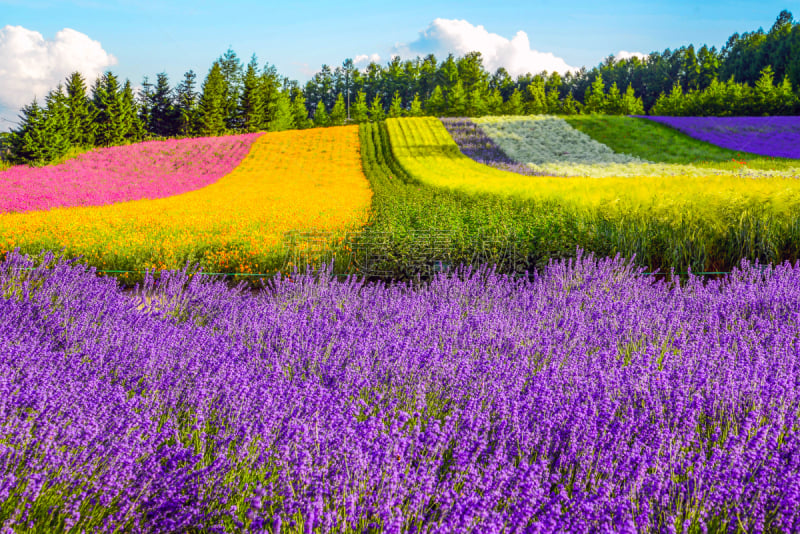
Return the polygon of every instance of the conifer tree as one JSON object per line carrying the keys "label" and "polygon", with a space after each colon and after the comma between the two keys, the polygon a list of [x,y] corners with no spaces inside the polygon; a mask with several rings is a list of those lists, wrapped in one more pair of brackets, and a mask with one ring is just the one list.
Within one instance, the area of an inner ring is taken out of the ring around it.
{"label": "conifer tree", "polygon": [[794,93],[788,74],[786,74],[783,79],[782,84],[776,87],[775,113],[779,115],[787,115],[800,112],[800,109],[796,109],[799,103],[798,98]]}
{"label": "conifer tree", "polygon": [[288,91],[279,91],[272,114],[272,119],[268,125],[268,131],[282,131],[292,129],[296,127],[292,110],[292,103]]}
{"label": "conifer tree", "polygon": [[337,126],[344,125],[346,120],[346,107],[343,94],[339,93],[336,99],[333,107],[329,116],[329,126]]}
{"label": "conifer tree", "polygon": [[622,96],[615,80],[610,88],[606,100],[604,113],[612,115],[619,115],[623,113]]}
{"label": "conifer tree", "polygon": [[265,93],[262,88],[260,79],[257,70],[257,60],[254,54],[247,66],[243,79],[242,90],[239,98],[238,117],[238,126],[247,132],[255,132],[266,129],[267,123],[267,106],[265,100]]}
{"label": "conifer tree", "polygon": [[46,98],[45,113],[45,122],[44,126],[47,138],[46,157],[48,162],[58,158],[67,153],[71,147],[69,131],[69,114],[66,100],[66,96],[63,91],[63,86],[59,83],[57,88],[49,93]]}
{"label": "conifer tree", "polygon": [[771,66],[768,65],[761,70],[759,79],[756,81],[754,93],[756,98],[754,103],[753,115],[770,115],[774,114],[776,110],[777,92],[774,83],[774,72]]}
{"label": "conifer tree", "polygon": [[151,101],[153,93],[153,85],[149,80],[148,76],[144,75],[143,79],[141,89],[138,93],[139,107],[139,115],[140,119],[146,126],[149,129],[151,122]]}
{"label": "conifer tree", "polygon": [[292,91],[293,95],[292,102],[292,117],[296,128],[301,129],[312,127],[312,122],[309,118],[309,114],[306,105],[306,100],[301,89],[295,88]]}
{"label": "conifer tree", "polygon": [[560,99],[559,90],[554,88],[549,88],[546,93],[545,105],[547,114],[555,115],[561,113],[561,104]]}
{"label": "conifer tree", "polygon": [[23,107],[19,116],[19,127],[11,132],[9,143],[10,147],[9,161],[16,164],[45,164],[49,157],[48,149],[49,141],[46,129],[46,119],[45,112],[35,98],[31,104]]}
{"label": "conifer tree", "polygon": [[380,96],[377,92],[368,110],[369,119],[373,122],[378,122],[385,119],[385,115],[383,107]]}
{"label": "conifer tree", "polygon": [[120,99],[121,101],[121,125],[124,142],[134,142],[142,140],[146,134],[145,126],[139,117],[138,108],[131,83],[127,78],[121,93]]}
{"label": "conifer tree", "polygon": [[351,118],[354,123],[358,124],[363,123],[368,121],[368,108],[366,94],[363,90],[358,90],[355,101],[351,107]]}
{"label": "conifer tree", "polygon": [[95,127],[90,109],[90,102],[86,92],[85,80],[80,73],[76,71],[71,74],[67,80],[66,87],[66,103],[68,111],[68,129],[70,145],[80,147],[89,147],[94,146],[94,131]]}
{"label": "conifer tree", "polygon": [[501,115],[503,112],[503,103],[504,105],[502,94],[498,88],[494,88],[489,94],[487,100],[487,113],[491,115]]}
{"label": "conifer tree", "polygon": [[418,117],[423,116],[424,113],[422,108],[422,104],[418,93],[415,93],[412,101],[409,107],[407,115],[411,117]]}
{"label": "conifer tree", "polygon": [[122,91],[117,77],[109,70],[101,77],[97,79],[92,89],[92,103],[96,111],[95,122],[97,126],[96,135],[96,144],[102,146],[110,146],[122,144],[128,131],[129,125],[125,122],[127,118],[123,112]]}
{"label": "conifer tree", "polygon": [[221,136],[225,131],[226,107],[226,83],[223,77],[219,62],[214,62],[203,84],[198,107],[198,122],[197,133],[202,136]]}
{"label": "conifer tree", "polygon": [[471,117],[480,117],[486,115],[488,111],[488,103],[484,93],[483,88],[476,84],[469,92],[467,98],[467,107],[466,114]]}
{"label": "conifer tree", "polygon": [[238,113],[239,96],[241,92],[242,77],[243,75],[241,63],[235,52],[230,47],[224,55],[220,57],[217,61],[220,67],[220,71],[223,81],[222,88],[223,112],[224,128],[230,130],[241,129],[241,123]]}
{"label": "conifer tree", "polygon": [[176,89],[175,103],[177,120],[178,134],[186,136],[194,134],[194,128],[197,121],[197,93],[195,89],[196,79],[196,75],[193,70],[189,70],[184,74],[184,78]]}
{"label": "conifer tree", "polygon": [[324,127],[329,125],[329,117],[325,107],[324,101],[320,100],[317,105],[313,120],[314,127]]}
{"label": "conifer tree", "polygon": [[514,91],[505,103],[503,110],[504,115],[522,115],[524,112],[524,104],[522,99],[522,95],[518,88],[514,88]]}
{"label": "conifer tree", "polygon": [[387,116],[391,118],[401,117],[403,115],[402,100],[400,96],[399,91],[395,91],[389,108]]}
{"label": "conifer tree", "polygon": [[545,84],[543,79],[538,77],[528,86],[526,94],[525,112],[534,115],[543,114],[547,112],[547,107],[545,91]]}
{"label": "conifer tree", "polygon": [[631,83],[629,83],[625,93],[622,97],[621,102],[621,114],[626,115],[644,115],[644,108],[642,99],[636,97]]}
{"label": "conifer tree", "polygon": [[439,116],[445,115],[446,104],[441,86],[437,85],[433,90],[430,96],[425,103],[425,110],[428,115]]}
{"label": "conifer tree", "polygon": [[447,115],[461,117],[465,116],[467,112],[467,94],[460,79],[458,79],[449,92],[447,96]]}
{"label": "conifer tree", "polygon": [[574,99],[571,90],[565,97],[561,104],[560,108],[562,113],[566,115],[574,115],[580,113],[580,107],[579,103]]}
{"label": "conifer tree", "polygon": [[648,114],[654,115],[671,116],[678,116],[682,115],[683,105],[683,92],[680,83],[675,82],[669,95],[666,95],[662,92]]}
{"label": "conifer tree", "polygon": [[604,85],[601,72],[597,76],[590,86],[586,89],[584,101],[584,111],[593,114],[601,114],[605,112],[606,106],[606,99]]}
{"label": "conifer tree", "polygon": [[168,137],[176,135],[180,128],[180,113],[176,108],[173,92],[169,85],[168,75],[163,72],[156,75],[158,76],[154,87],[147,101],[148,106],[150,110],[149,117],[147,124],[147,130],[154,135],[162,137]]}

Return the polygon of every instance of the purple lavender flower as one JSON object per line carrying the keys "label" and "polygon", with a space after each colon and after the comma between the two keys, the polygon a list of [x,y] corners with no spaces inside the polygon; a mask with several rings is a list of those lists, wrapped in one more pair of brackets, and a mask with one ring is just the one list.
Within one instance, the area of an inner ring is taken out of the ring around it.
{"label": "purple lavender flower", "polygon": [[635,115],[635,117],[647,119],[667,125],[695,138],[732,150],[757,154],[765,156],[800,159],[800,117],[794,116],[744,117],[696,117]]}

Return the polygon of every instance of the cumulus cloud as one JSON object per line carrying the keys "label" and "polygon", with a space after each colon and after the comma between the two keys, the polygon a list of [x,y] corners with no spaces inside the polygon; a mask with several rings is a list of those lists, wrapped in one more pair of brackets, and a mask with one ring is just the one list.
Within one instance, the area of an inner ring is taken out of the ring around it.
{"label": "cumulus cloud", "polygon": [[12,109],[15,117],[20,108],[30,103],[35,96],[41,103],[48,92],[54,88],[73,72],[77,71],[81,73],[90,85],[96,77],[109,67],[117,63],[117,58],[105,51],[99,42],[78,31],[66,28],[56,33],[54,39],[45,39],[41,33],[18,26],[7,25],[0,30],[0,108]]}
{"label": "cumulus cloud", "polygon": [[624,59],[628,59],[632,57],[636,57],[644,61],[649,55],[639,52],[629,52],[621,50],[614,56],[617,61]]}
{"label": "cumulus cloud", "polygon": [[542,71],[565,73],[579,69],[569,65],[561,58],[549,52],[542,52],[532,49],[527,33],[520,30],[510,39],[488,31],[481,25],[475,26],[465,20],[453,20],[437,18],[411,43],[394,45],[394,53],[409,58],[433,53],[440,59],[450,53],[460,57],[471,51],[478,51],[482,54],[484,66],[490,73],[503,66],[513,78],[527,73],[536,74]]}
{"label": "cumulus cloud", "polygon": [[370,55],[363,54],[356,55],[354,59],[354,65],[365,65],[372,62],[378,63],[382,57],[378,54],[374,53]]}

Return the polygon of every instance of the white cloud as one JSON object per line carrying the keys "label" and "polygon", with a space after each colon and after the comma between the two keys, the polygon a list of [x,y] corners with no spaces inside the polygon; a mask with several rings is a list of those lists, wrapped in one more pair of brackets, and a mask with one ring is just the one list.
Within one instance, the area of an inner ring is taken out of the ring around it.
{"label": "white cloud", "polygon": [[639,52],[629,52],[621,50],[614,56],[616,61],[624,59],[628,59],[632,57],[637,57],[642,60],[645,60],[649,55]]}
{"label": "white cloud", "polygon": [[354,65],[365,65],[371,62],[377,63],[381,60],[380,54],[374,53],[370,55],[362,54],[356,55],[354,59]]}
{"label": "white cloud", "polygon": [[15,118],[20,108],[28,104],[36,97],[41,104],[46,95],[73,72],[79,71],[87,81],[87,89],[98,75],[118,61],[115,57],[104,50],[99,42],[78,31],[66,28],[56,33],[54,39],[45,39],[41,33],[18,26],[7,25],[0,29],[0,107],[12,110]]}
{"label": "white cloud", "polygon": [[528,35],[523,31],[518,31],[510,40],[498,34],[488,32],[482,25],[475,26],[465,20],[453,20],[437,18],[412,43],[395,45],[394,52],[408,58],[434,53],[440,60],[449,53],[460,56],[472,51],[478,51],[482,54],[484,66],[490,73],[503,66],[512,77],[528,73],[535,74],[545,71],[564,74],[568,71],[575,71],[579,68],[570,66],[562,59],[549,52],[542,52],[531,49]]}

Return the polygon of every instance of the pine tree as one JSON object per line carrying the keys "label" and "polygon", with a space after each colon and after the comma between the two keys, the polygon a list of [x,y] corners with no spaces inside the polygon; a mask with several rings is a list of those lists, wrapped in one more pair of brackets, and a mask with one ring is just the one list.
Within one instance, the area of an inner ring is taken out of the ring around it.
{"label": "pine tree", "polygon": [[146,134],[145,126],[139,117],[138,108],[131,83],[127,78],[121,93],[121,111],[122,133],[125,142],[134,142],[142,140]]}
{"label": "pine tree", "polygon": [[415,93],[412,101],[409,108],[407,115],[411,117],[419,117],[423,115],[422,104],[418,93]]}
{"label": "pine tree", "polygon": [[400,96],[399,91],[395,91],[389,108],[387,116],[391,118],[401,117],[403,115],[402,100]]}
{"label": "pine tree", "polygon": [[601,72],[597,76],[590,86],[586,89],[584,101],[584,110],[586,113],[597,114],[601,114],[605,112],[606,106],[606,99],[604,85]]}
{"label": "pine tree", "polygon": [[302,91],[298,88],[293,89],[292,110],[293,121],[297,129],[303,129],[311,127],[312,122],[309,118],[309,114],[306,105],[306,101]]}
{"label": "pine tree", "polygon": [[94,146],[94,125],[90,108],[90,102],[86,92],[86,87],[84,79],[78,71],[72,73],[67,80],[66,89],[66,103],[68,110],[68,128],[70,143],[72,146],[83,147],[89,147]]}
{"label": "pine tree", "polygon": [[112,146],[124,143],[129,125],[125,123],[127,118],[123,112],[122,91],[117,78],[112,72],[108,71],[96,81],[92,89],[92,103],[96,110],[95,122],[97,126],[96,137],[96,143],[101,146]]}
{"label": "pine tree", "polygon": [[554,88],[549,88],[546,93],[545,105],[547,114],[555,115],[561,113],[561,104],[559,90]]}
{"label": "pine tree", "polygon": [[669,95],[666,95],[662,92],[649,112],[650,115],[665,116],[678,116],[682,115],[683,109],[683,92],[680,83],[675,82]]}
{"label": "pine tree", "polygon": [[66,96],[63,91],[63,87],[60,83],[55,90],[50,92],[46,98],[45,113],[45,129],[47,138],[46,157],[48,162],[58,158],[66,154],[71,149],[69,126],[69,113]]}
{"label": "pine tree", "polygon": [[242,78],[243,75],[241,63],[235,52],[230,47],[224,55],[220,57],[217,61],[223,81],[222,88],[223,114],[224,128],[230,130],[239,130],[242,126],[238,113],[239,96],[241,92]]}
{"label": "pine tree", "polygon": [[771,115],[775,113],[776,109],[777,92],[774,83],[774,72],[771,66],[769,64],[761,70],[759,79],[755,82],[755,90],[754,115]]}
{"label": "pine tree", "polygon": [[168,137],[176,135],[180,128],[180,113],[176,108],[172,90],[169,85],[168,75],[164,72],[157,74],[157,80],[149,99],[150,116],[147,125],[147,130],[154,135],[161,137]]}
{"label": "pine tree", "polygon": [[503,112],[503,99],[502,94],[498,88],[494,88],[489,95],[487,99],[487,110],[488,114],[493,115],[501,115]]}
{"label": "pine tree", "polygon": [[622,96],[615,80],[610,88],[606,99],[606,103],[604,113],[612,115],[619,115],[623,114]]}
{"label": "pine tree", "polygon": [[377,122],[385,119],[385,115],[383,107],[380,96],[377,92],[368,110],[368,113],[370,121]]}
{"label": "pine tree", "polygon": [[151,122],[151,102],[153,94],[153,84],[149,82],[149,78],[145,75],[143,78],[141,90],[138,92],[139,108],[139,116],[141,121],[149,130]]}
{"label": "pine tree", "polygon": [[580,113],[580,107],[578,102],[574,99],[571,90],[565,97],[561,104],[561,113],[565,115],[574,115]]}
{"label": "pine tree", "polygon": [[775,106],[776,114],[783,115],[788,115],[793,114],[798,102],[798,97],[795,96],[789,76],[785,75],[781,84],[776,87],[776,93]]}
{"label": "pine tree", "polygon": [[477,83],[468,93],[467,102],[467,115],[471,117],[480,117],[486,115],[488,110],[488,103],[482,87]]}
{"label": "pine tree", "polygon": [[354,123],[359,124],[369,121],[366,94],[363,90],[358,90],[355,101],[351,108],[351,118]]}
{"label": "pine tree", "polygon": [[280,91],[276,100],[274,111],[272,115],[272,119],[268,125],[268,131],[282,131],[292,129],[296,127],[292,110],[292,103],[288,91]]}
{"label": "pine tree", "polygon": [[259,89],[264,106],[263,123],[268,130],[270,124],[275,118],[277,102],[282,89],[280,79],[276,69],[273,65],[266,64],[259,78]]}
{"label": "pine tree", "polygon": [[346,120],[346,113],[347,113],[343,94],[339,93],[336,99],[333,107],[329,116],[329,126],[337,126],[344,125]]}
{"label": "pine tree", "polygon": [[536,115],[547,113],[547,106],[544,80],[538,77],[528,86],[527,91],[525,107],[525,112],[529,114]]}
{"label": "pine tree", "polygon": [[625,93],[621,99],[621,107],[620,112],[624,115],[644,115],[644,108],[642,99],[635,96],[634,90],[632,84],[629,83]]}
{"label": "pine tree", "polygon": [[447,96],[447,115],[461,117],[466,116],[467,112],[467,94],[460,79],[458,79],[449,92]]}
{"label": "pine tree", "polygon": [[221,136],[225,131],[226,107],[226,83],[223,77],[219,62],[214,62],[203,84],[198,107],[198,123],[197,132],[202,136]]}
{"label": "pine tree", "polygon": [[196,75],[191,69],[184,74],[183,80],[176,89],[175,103],[178,128],[178,133],[185,136],[194,134],[194,127],[197,121],[197,94],[195,90]]}
{"label": "pine tree", "polygon": [[441,86],[437,85],[433,90],[430,96],[425,103],[425,110],[428,115],[439,116],[445,115],[446,104]]}
{"label": "pine tree", "polygon": [[262,88],[257,70],[257,61],[255,53],[248,64],[243,80],[242,90],[239,99],[237,118],[237,125],[247,132],[255,132],[266,129],[267,124],[267,110],[264,92]]}
{"label": "pine tree", "polygon": [[522,99],[522,95],[518,88],[515,88],[513,92],[505,104],[502,112],[506,115],[518,116],[524,114],[524,104]]}
{"label": "pine tree", "polygon": [[32,104],[23,107],[19,116],[19,127],[11,132],[9,143],[10,147],[9,161],[16,164],[43,164],[47,162],[49,157],[48,148],[48,135],[45,124],[46,120],[45,112],[34,97]]}
{"label": "pine tree", "polygon": [[317,105],[313,120],[314,127],[324,127],[329,125],[329,117],[325,107],[324,101],[320,100]]}

